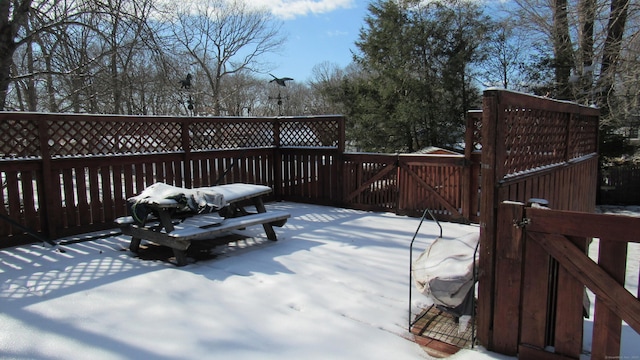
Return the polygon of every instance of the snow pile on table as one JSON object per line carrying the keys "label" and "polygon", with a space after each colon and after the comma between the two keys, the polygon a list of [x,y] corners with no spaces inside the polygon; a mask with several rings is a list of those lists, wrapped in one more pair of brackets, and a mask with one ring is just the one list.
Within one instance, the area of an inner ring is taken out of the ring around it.
{"label": "snow pile on table", "polygon": [[147,215],[151,210],[146,206],[153,204],[158,205],[163,204],[175,202],[179,206],[176,211],[197,213],[210,212],[224,207],[225,203],[224,196],[212,187],[202,187],[189,189],[170,185],[165,183],[157,182],[147,187],[139,194],[128,199],[131,209],[131,214],[137,222],[143,223]]}

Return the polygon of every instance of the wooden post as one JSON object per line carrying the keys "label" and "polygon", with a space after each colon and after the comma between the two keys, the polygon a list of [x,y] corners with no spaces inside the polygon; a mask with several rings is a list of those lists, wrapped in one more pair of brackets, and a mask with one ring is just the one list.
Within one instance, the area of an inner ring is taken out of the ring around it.
{"label": "wooden post", "polygon": [[[61,215],[59,210],[60,202],[56,203],[55,199],[60,196],[61,187],[59,185],[59,181],[53,182],[54,174],[52,174],[51,157],[49,149],[49,141],[47,119],[40,118],[38,120],[38,134],[41,159],[41,180],[38,182],[43,185],[43,190],[38,192],[39,202],[41,207],[40,212],[41,221],[44,225],[42,231],[45,236],[50,239],[57,237],[57,226],[60,222]],[[57,187],[53,186],[58,183]]]}
{"label": "wooden post", "polygon": [[282,155],[280,139],[280,123],[279,118],[275,118],[272,123],[273,129],[273,144],[274,148],[273,153],[273,165],[272,169],[273,173],[271,177],[273,179],[273,183],[272,187],[274,192],[274,196],[277,201],[282,200],[283,194],[282,162]]}
{"label": "wooden post", "polygon": [[189,129],[190,121],[185,119],[181,123],[181,136],[183,151],[183,162],[182,177],[183,183],[176,185],[181,187],[192,188],[191,163],[192,159],[191,154],[191,141],[189,133]]}
{"label": "wooden post", "polygon": [[496,225],[495,212],[497,207],[496,192],[498,175],[496,169],[496,153],[497,124],[499,116],[497,112],[499,94],[495,91],[485,91],[483,99],[482,128],[482,185],[482,200],[480,212],[480,235],[479,258],[478,293],[478,311],[477,316],[478,328],[477,337],[480,343],[492,351],[494,345],[492,333],[494,308],[495,252],[495,231]]}
{"label": "wooden post", "polygon": [[523,237],[524,225],[523,221],[524,203],[506,201],[499,205],[497,215],[496,241],[495,254],[496,258],[495,269],[495,294],[493,328],[493,350],[500,353],[513,356],[518,352],[521,313],[520,308],[522,284],[523,258]]}

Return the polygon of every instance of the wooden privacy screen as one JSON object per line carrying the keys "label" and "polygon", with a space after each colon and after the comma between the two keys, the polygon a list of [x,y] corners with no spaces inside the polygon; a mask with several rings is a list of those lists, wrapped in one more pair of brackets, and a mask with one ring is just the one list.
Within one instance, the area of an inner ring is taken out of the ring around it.
{"label": "wooden privacy screen", "polygon": [[543,198],[549,201],[549,207],[554,209],[593,212],[595,208],[598,161],[597,151],[599,110],[576,104],[501,90],[489,90],[484,92],[482,122],[482,199],[480,213],[481,237],[480,247],[478,309],[478,340],[492,350],[511,355],[517,354],[520,335],[520,284],[512,280],[520,274],[504,271],[511,268],[510,263],[515,255],[514,244],[505,243],[501,236],[508,236],[514,228],[514,223],[501,223],[499,217],[499,204],[505,201],[516,201],[525,203],[531,198]]}

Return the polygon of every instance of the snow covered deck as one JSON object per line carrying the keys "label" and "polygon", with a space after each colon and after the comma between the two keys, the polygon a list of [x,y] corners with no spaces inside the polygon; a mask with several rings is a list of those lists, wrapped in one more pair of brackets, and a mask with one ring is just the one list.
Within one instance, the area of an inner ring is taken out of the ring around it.
{"label": "snow covered deck", "polygon": [[[220,358],[233,359],[423,359],[426,355],[407,330],[409,243],[419,222],[416,218],[321,206],[282,202],[267,204],[268,211],[287,211],[292,216],[280,230],[278,243],[269,241],[259,227],[241,232],[251,238],[214,249],[212,256],[180,268],[164,261],[142,261],[127,250],[128,236],[116,236],[64,246],[65,254],[35,245],[0,250],[0,358],[168,359],[172,358],[193,359]],[[454,237],[478,231],[477,226],[443,223],[445,237]],[[424,222],[418,246],[425,246],[440,233],[434,222]]]}
{"label": "snow covered deck", "polygon": [[[87,242],[75,242],[82,239],[70,238],[63,253],[37,245],[0,249],[0,357],[39,359],[174,359],[401,359],[429,358],[407,330],[409,243],[420,219],[370,212],[285,202],[267,204],[267,209],[290,212],[291,218],[281,230],[278,242],[269,242],[260,228],[238,232],[250,238],[217,249],[180,269],[165,261],[141,261],[128,252],[128,236],[111,236]],[[442,223],[444,238],[454,238],[479,231],[478,226]],[[452,359],[513,359],[477,348],[458,352]],[[439,230],[434,222],[425,221],[414,246],[422,248],[437,237]],[[638,335],[623,329],[623,355],[638,355]],[[413,313],[424,307],[426,300],[414,296]],[[636,275],[639,255],[637,247],[633,252]],[[632,285],[637,290],[637,275]]]}

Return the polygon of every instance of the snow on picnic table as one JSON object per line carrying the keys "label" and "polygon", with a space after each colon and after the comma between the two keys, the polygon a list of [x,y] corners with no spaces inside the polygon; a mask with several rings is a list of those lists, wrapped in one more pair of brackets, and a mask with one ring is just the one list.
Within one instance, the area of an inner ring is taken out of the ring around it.
{"label": "snow on picnic table", "polygon": [[[0,358],[33,359],[301,359],[420,359],[429,358],[408,334],[409,245],[420,219],[378,213],[283,202],[267,204],[267,209],[287,210],[292,216],[283,228],[275,228],[280,240],[274,243],[267,240],[260,226],[243,231],[254,238],[214,249],[217,258],[198,261],[180,268],[166,262],[138,259],[127,250],[129,239],[122,235],[68,245],[64,254],[36,244],[0,250]],[[415,244],[418,252],[437,237],[439,229],[433,221],[425,221]],[[479,231],[478,226],[442,223],[444,238],[454,238]],[[449,359],[513,359],[477,348],[460,352]],[[420,294],[414,294],[414,305],[420,306]]]}

